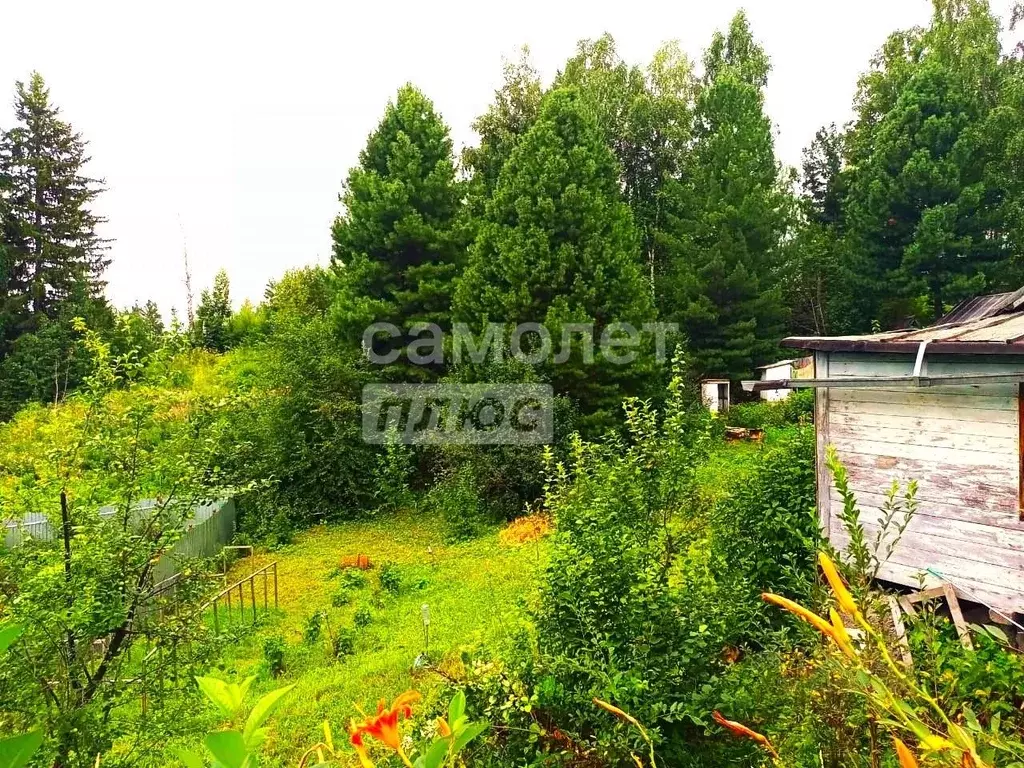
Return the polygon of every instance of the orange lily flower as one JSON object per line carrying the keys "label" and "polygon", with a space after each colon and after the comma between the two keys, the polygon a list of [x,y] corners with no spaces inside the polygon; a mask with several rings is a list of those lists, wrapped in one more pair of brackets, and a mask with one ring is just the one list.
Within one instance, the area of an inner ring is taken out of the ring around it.
{"label": "orange lily flower", "polygon": [[607,711],[622,720],[644,731],[643,726],[632,716],[621,709],[605,701],[595,698],[592,699],[595,705]]}
{"label": "orange lily flower", "polygon": [[452,729],[444,718],[438,718],[437,723],[438,728],[438,732],[442,738],[449,738],[452,734]]}
{"label": "orange lily flower", "polygon": [[349,727],[350,742],[355,749],[362,768],[374,768],[374,764],[370,760],[363,742],[361,732],[356,724],[354,720],[352,720]]}
{"label": "orange lily flower", "polygon": [[778,760],[778,754],[767,737],[759,733],[740,723],[726,719],[719,711],[715,710],[712,714],[714,720],[720,725],[738,737],[751,739],[769,752],[774,757]]}
{"label": "orange lily flower", "polygon": [[893,741],[901,768],[919,768],[919,764],[916,758],[909,748],[898,738],[893,737]]}
{"label": "orange lily flower", "polygon": [[[409,718],[412,712],[411,705],[420,699],[420,694],[415,691],[407,691],[396,698],[389,709],[383,699],[379,702],[376,716],[372,718],[366,718],[362,723],[358,724],[353,721],[350,730],[350,740],[358,752],[363,746],[362,738],[364,734],[371,736],[398,753],[404,762],[409,763],[401,747],[401,741],[398,727],[399,717]],[[363,768],[368,768],[364,762]]]}
{"label": "orange lily flower", "polygon": [[818,615],[789,599],[772,593],[762,593],[762,599],[768,602],[779,606],[789,611],[810,624],[829,637],[835,639],[835,630],[833,626]]}
{"label": "orange lily flower", "polygon": [[818,559],[821,568],[832,589],[841,610],[855,618],[859,624],[863,622],[859,609],[852,595],[847,587],[830,557],[825,552],[819,552]]}
{"label": "orange lily flower", "polygon": [[833,607],[829,609],[831,623],[834,631],[834,638],[836,643],[843,653],[851,659],[855,659],[856,653],[852,644],[852,640],[841,618],[838,613]]}

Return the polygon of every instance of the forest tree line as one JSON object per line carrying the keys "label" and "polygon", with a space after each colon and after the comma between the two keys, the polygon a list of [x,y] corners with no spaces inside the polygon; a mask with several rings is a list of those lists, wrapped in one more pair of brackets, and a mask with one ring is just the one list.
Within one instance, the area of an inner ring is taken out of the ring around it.
{"label": "forest tree line", "polygon": [[[549,84],[544,84],[526,52],[508,63],[492,104],[473,125],[480,142],[456,155],[449,131],[428,96],[409,84],[397,91],[344,183],[327,290],[332,330],[356,348],[369,322],[467,324],[543,322],[552,330],[584,320],[596,323],[661,321],[678,324],[692,370],[701,375],[744,378],[778,354],[778,341],[788,334],[839,334],[929,323],[966,296],[1020,287],[1024,231],[1024,78],[1020,49],[1002,50],[999,21],[985,0],[936,0],[930,25],[892,33],[858,81],[852,122],[821,127],[796,170],[780,164],[763,98],[772,66],[742,11],[711,40],[698,66],[673,42],[660,47],[645,66],[624,62],[611,35],[582,42]],[[70,320],[78,315],[123,348],[173,332],[186,344],[220,351],[267,334],[267,304],[232,312],[227,275],[221,274],[186,319],[165,326],[153,302],[117,313],[103,296],[109,244],[96,233],[101,220],[91,211],[104,183],[86,175],[87,144],[54,107],[41,75],[15,88],[15,125],[0,134],[0,415],[9,416],[22,402],[57,400],[85,375]],[[542,371],[586,413],[607,412],[623,395],[649,392],[650,367],[616,370],[597,361],[599,374],[585,376],[577,363]],[[405,367],[403,375],[438,375]]]}

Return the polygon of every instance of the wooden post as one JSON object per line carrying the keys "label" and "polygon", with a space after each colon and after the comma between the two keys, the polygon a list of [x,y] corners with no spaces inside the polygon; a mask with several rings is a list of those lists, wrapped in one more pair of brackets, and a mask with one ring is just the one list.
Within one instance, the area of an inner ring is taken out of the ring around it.
{"label": "wooden post", "polygon": [[250,587],[250,594],[252,605],[253,623],[255,624],[257,620],[257,607],[255,590],[254,577],[250,575],[249,579],[248,579]]}
{"label": "wooden post", "polygon": [[217,606],[219,598],[215,597],[212,602],[213,610],[213,614],[215,630],[215,634],[220,635],[220,630],[218,614]]}
{"label": "wooden post", "polygon": [[903,665],[909,670],[913,668],[913,662],[909,644],[906,634],[905,625],[902,618],[902,612],[900,605],[895,596],[890,595],[887,599],[894,627],[896,638],[900,648]]}
{"label": "wooden post", "polygon": [[267,613],[269,609],[268,596],[268,579],[269,575],[268,571],[265,567],[262,572],[263,574],[263,582],[264,604],[264,609]]}
{"label": "wooden post", "polygon": [[278,573],[276,560],[273,565],[274,571],[274,587],[275,609],[279,608],[278,601]]}
{"label": "wooden post", "polygon": [[969,650],[973,650],[973,645],[970,637],[970,633],[962,613],[955,590],[952,584],[943,583],[943,591],[946,598],[952,619],[962,645]]}
{"label": "wooden post", "polygon": [[240,619],[244,621],[245,614],[244,607],[244,599],[243,586],[242,582],[238,582],[239,601],[240,615]]}

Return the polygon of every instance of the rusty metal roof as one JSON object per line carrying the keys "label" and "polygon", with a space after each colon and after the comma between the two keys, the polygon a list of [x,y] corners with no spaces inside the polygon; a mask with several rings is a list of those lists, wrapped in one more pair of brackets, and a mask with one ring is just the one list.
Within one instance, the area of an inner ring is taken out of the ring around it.
{"label": "rusty metal roof", "polygon": [[945,325],[987,318],[1001,313],[1007,310],[1019,309],[1024,300],[1024,287],[1016,291],[975,297],[962,302],[955,307],[938,321],[937,325]]}
{"label": "rusty metal roof", "polygon": [[915,353],[923,342],[928,342],[928,350],[935,353],[968,354],[1024,354],[1024,287],[1017,291],[974,298],[961,303],[934,325],[924,329],[909,329],[857,336],[815,337],[791,337],[783,340],[782,345],[786,347],[826,351],[863,351]]}

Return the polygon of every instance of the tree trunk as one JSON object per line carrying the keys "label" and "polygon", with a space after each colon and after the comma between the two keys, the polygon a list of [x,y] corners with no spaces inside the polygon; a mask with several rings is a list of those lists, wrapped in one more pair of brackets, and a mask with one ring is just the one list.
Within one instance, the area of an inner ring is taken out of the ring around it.
{"label": "tree trunk", "polygon": [[[74,606],[74,598],[72,586],[72,551],[71,546],[72,528],[66,492],[62,490],[60,496],[64,555],[63,555],[66,592],[66,606],[70,614]],[[76,656],[76,644],[73,630],[69,628],[67,632],[68,673],[72,688],[76,690],[80,687],[73,669]]]}

